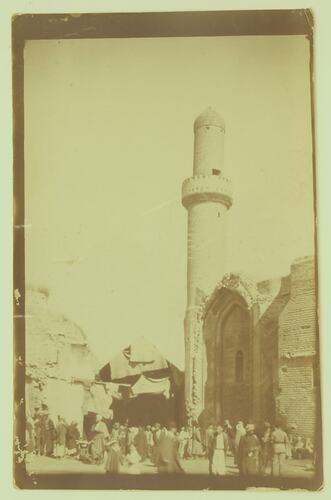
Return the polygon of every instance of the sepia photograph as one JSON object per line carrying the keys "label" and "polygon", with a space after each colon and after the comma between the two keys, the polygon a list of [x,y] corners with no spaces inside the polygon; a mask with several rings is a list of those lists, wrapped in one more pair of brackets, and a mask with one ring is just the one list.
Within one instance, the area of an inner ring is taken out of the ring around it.
{"label": "sepia photograph", "polygon": [[195,489],[242,490],[252,487],[319,490],[323,483],[323,465],[318,308],[318,283],[314,103],[313,12],[303,10],[114,14],[24,14],[13,17],[14,227],[14,331],[15,383],[14,472],[16,486],[28,489]]}

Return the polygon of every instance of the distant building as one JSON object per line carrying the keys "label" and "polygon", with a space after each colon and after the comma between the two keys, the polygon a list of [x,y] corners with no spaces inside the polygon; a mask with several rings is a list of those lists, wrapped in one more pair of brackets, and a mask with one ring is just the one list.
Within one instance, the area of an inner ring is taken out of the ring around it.
{"label": "distant building", "polygon": [[226,251],[226,217],[232,203],[231,183],[224,177],[223,146],[225,127],[223,119],[214,111],[209,108],[195,120],[194,165],[193,176],[183,182],[182,201],[188,212],[188,238],[187,307],[185,319],[185,393],[187,416],[207,422],[228,419],[235,421],[252,419],[257,425],[267,419],[274,421],[279,418],[285,425],[296,424],[301,435],[313,437],[316,423],[316,404],[319,393],[319,360],[317,344],[317,319],[315,261],[313,257],[298,259],[292,263],[290,276],[255,284],[243,276],[225,273]]}

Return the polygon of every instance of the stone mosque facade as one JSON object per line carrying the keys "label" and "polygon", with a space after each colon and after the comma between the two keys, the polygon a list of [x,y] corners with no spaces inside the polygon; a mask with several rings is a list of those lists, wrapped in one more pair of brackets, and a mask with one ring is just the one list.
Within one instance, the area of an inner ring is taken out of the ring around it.
{"label": "stone mosque facade", "polygon": [[319,370],[317,336],[317,318],[315,257],[304,257],[294,261],[288,276],[256,283],[241,275],[225,272],[226,256],[226,234],[227,212],[231,209],[232,199],[231,183],[225,175],[224,160],[224,145],[225,125],[223,120],[213,109],[209,108],[194,121],[194,153],[193,176],[185,180],[182,187],[182,202],[188,214],[187,257],[187,307],[185,317],[185,395],[187,416],[206,424],[230,419],[231,423],[238,420],[253,421],[257,426],[265,420],[280,421],[285,425],[295,424],[301,435],[313,438],[316,424],[319,392]]}

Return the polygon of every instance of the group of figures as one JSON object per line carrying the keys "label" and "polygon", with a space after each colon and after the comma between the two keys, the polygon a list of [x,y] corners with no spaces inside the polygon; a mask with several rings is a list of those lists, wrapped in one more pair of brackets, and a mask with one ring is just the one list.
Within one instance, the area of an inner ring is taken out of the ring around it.
{"label": "group of figures", "polygon": [[163,427],[159,424],[135,427],[126,424],[122,425],[116,422],[109,428],[103,420],[101,416],[97,414],[96,419],[96,423],[93,427],[92,432],[93,437],[90,442],[86,443],[85,451],[82,450],[80,457],[81,460],[87,463],[104,464],[107,473],[118,473],[121,466],[125,466],[125,472],[133,474],[141,474],[141,464],[148,462],[157,467],[159,472],[168,473],[173,473],[184,472],[180,463],[178,453],[178,444],[177,433],[175,425],[171,424],[167,427]]}
{"label": "group of figures", "polygon": [[[274,476],[283,476],[285,460],[293,458],[308,458],[314,460],[314,451],[312,443],[310,439],[305,440],[297,434],[297,429],[295,424],[290,426],[288,430],[283,429],[279,422],[272,426],[268,421],[264,422],[263,426],[260,430],[256,429],[254,423],[247,423],[245,427],[242,421],[238,421],[234,428],[227,419],[224,426],[219,425],[216,429],[216,436],[222,436],[219,440],[219,445],[215,439],[215,429],[211,424],[207,430],[206,435],[211,437],[207,441],[207,450],[209,461],[209,469],[210,473],[225,474],[225,456],[229,454],[234,456],[234,464],[238,467],[240,475],[244,476],[255,475],[265,475],[269,472]],[[215,461],[215,451],[222,450],[218,452],[218,459]]]}
{"label": "group of figures", "polygon": [[308,458],[313,459],[314,451],[310,439],[305,440],[297,434],[295,425],[291,426],[286,432],[277,423],[274,427],[267,421],[259,432],[251,422],[245,426],[241,420],[233,427],[227,419],[223,425],[210,425],[205,429],[196,423],[177,429],[174,423],[164,427],[157,423],[150,425],[137,427],[115,423],[109,428],[103,420],[101,416],[97,416],[97,420],[93,430],[94,435],[81,459],[88,462],[99,463],[105,463],[105,468],[108,473],[115,473],[119,472],[120,465],[125,465],[128,473],[141,473],[141,464],[149,462],[154,465],[160,473],[179,473],[184,472],[183,461],[187,460],[208,459],[209,465],[209,473],[215,475],[226,475],[226,457],[233,456],[234,464],[238,467],[240,475],[264,475],[270,472],[274,476],[279,476],[283,474],[285,460],[291,458]]}
{"label": "group of figures", "polygon": [[310,439],[305,440],[297,434],[296,426],[292,425],[285,431],[279,424],[273,426],[267,421],[260,430],[256,429],[253,423],[244,424],[241,420],[233,426],[227,419],[223,425],[210,425],[206,428],[200,426],[195,422],[177,429],[176,425],[172,423],[164,427],[157,423],[150,425],[137,427],[118,423],[109,424],[100,415],[96,415],[95,423],[92,427],[89,440],[81,438],[76,422],[69,424],[60,415],[55,425],[47,411],[36,415],[34,419],[28,417],[26,426],[28,451],[40,455],[58,458],[72,456],[84,463],[101,465],[103,464],[107,473],[119,473],[120,469],[128,473],[141,474],[143,464],[153,465],[159,473],[183,473],[185,468],[185,460],[207,459],[209,464],[209,474],[218,475],[226,475],[226,457],[233,457],[233,461],[242,476],[271,474],[275,476],[283,475],[285,460],[291,458],[307,458],[314,459],[314,450]]}
{"label": "group of figures", "polygon": [[62,458],[66,455],[73,455],[77,454],[77,444],[80,438],[77,422],[72,421],[69,425],[64,418],[60,416],[56,417],[58,422],[54,423],[47,410],[35,413],[34,419],[29,415],[26,420],[26,436],[27,450],[28,454],[44,455],[50,457]]}

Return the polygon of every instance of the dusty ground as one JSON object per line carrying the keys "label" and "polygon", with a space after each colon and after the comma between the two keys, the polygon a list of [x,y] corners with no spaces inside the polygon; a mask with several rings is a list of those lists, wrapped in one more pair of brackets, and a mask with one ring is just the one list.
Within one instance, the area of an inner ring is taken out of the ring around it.
{"label": "dusty ground", "polygon": [[[73,458],[68,458],[58,459],[41,456],[37,456],[27,463],[27,473],[34,473],[97,473],[104,474],[104,465],[95,465],[85,464]],[[284,473],[285,476],[290,477],[309,478],[313,476],[313,472],[310,467],[311,462],[307,460],[289,460],[285,462]],[[195,460],[186,460],[180,461],[185,472],[189,474],[208,474],[208,461],[204,458]],[[226,457],[227,475],[239,475],[238,469],[233,463],[233,457]],[[158,472],[156,468],[152,463],[146,462],[141,465],[141,474],[154,474]],[[129,473],[127,466],[121,466],[120,473]]]}

